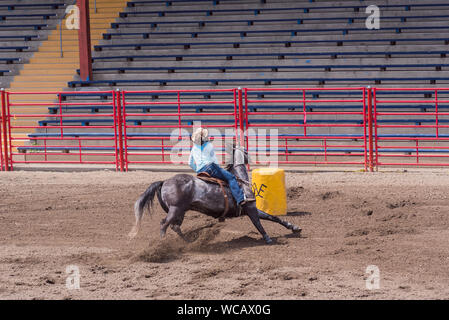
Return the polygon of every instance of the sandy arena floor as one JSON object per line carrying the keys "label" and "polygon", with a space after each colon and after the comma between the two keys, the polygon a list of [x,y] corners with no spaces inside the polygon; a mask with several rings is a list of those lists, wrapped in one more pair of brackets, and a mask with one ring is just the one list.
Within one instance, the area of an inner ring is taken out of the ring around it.
{"label": "sandy arena floor", "polygon": [[[182,243],[170,228],[166,239],[159,240],[159,222],[165,214],[157,203],[154,208],[154,216],[144,216],[142,232],[130,243],[126,237],[133,223],[133,203],[151,182],[170,177],[172,173],[158,173],[143,171],[124,173],[105,171],[76,173],[26,172],[0,173],[0,299],[353,299],[449,299],[449,170],[427,172],[359,173],[287,173],[289,211],[303,214],[284,218],[304,228],[300,238],[279,225],[263,221],[268,233],[275,239],[276,245],[266,246],[246,216],[221,223],[196,212],[188,212],[182,229],[195,241],[191,244]],[[78,266],[80,271],[80,290],[66,289],[66,268],[70,265]],[[380,289],[366,290],[367,265],[376,265],[380,272]]]}

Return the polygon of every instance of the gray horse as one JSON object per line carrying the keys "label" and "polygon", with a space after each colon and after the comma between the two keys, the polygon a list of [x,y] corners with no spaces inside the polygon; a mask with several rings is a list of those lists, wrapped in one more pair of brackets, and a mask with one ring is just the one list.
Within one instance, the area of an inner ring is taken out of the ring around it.
{"label": "gray horse", "polygon": [[[150,213],[154,197],[157,193],[159,203],[168,216],[161,221],[160,230],[161,237],[164,237],[169,225],[182,239],[187,240],[181,231],[181,227],[186,211],[191,210],[203,213],[216,218],[221,218],[226,209],[225,201],[228,202],[228,209],[226,214],[226,218],[232,218],[237,217],[243,214],[248,216],[267,244],[271,244],[272,240],[265,231],[259,219],[272,221],[280,224],[295,233],[300,234],[302,228],[257,209],[255,201],[248,202],[243,206],[242,210],[238,207],[231,194],[229,187],[225,187],[227,198],[224,197],[223,191],[220,185],[208,182],[189,174],[178,174],[167,180],[154,182],[149,187],[139,198],[135,204],[135,211],[136,223],[129,235],[130,238],[134,238],[140,229],[141,221],[145,206]],[[246,166],[248,162],[248,157],[247,152],[235,146],[232,153],[232,163],[227,165],[227,169],[236,176],[239,182],[244,190],[245,194],[252,193],[247,171]]]}

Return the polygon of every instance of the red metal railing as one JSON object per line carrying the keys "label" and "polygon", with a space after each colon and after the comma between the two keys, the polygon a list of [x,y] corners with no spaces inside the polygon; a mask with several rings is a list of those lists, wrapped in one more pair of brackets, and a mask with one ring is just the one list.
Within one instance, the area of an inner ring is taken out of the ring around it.
{"label": "red metal railing", "polygon": [[[267,89],[244,89],[246,138],[246,146],[256,163],[266,164],[273,160],[259,160],[258,157],[265,157],[268,152],[271,156],[278,159],[274,162],[281,164],[340,164],[368,166],[367,127],[366,88],[285,88]],[[277,139],[277,143],[268,145],[264,140],[260,141],[265,134],[259,131],[264,128],[276,129],[277,133],[270,135],[271,139]],[[275,98],[279,95],[292,97],[291,99]],[[250,131],[255,128],[258,132]],[[334,111],[336,106],[339,111]]]}
{"label": "red metal railing", "polygon": [[[190,147],[190,134],[195,125],[209,128],[220,157],[225,154],[223,146],[231,141],[246,145],[254,163],[263,164],[273,162],[271,156],[275,156],[277,164],[334,165],[357,165],[371,170],[383,166],[449,166],[449,89],[435,89],[305,88],[239,89],[205,90],[103,91],[73,92],[1,92],[0,133],[0,170],[12,170],[14,165],[23,163],[104,164],[115,166],[116,170],[128,170],[129,166],[140,164],[175,164],[186,163]],[[272,136],[268,130],[278,130]]]}
{"label": "red metal railing", "polygon": [[421,88],[393,89],[382,89],[377,88],[373,89],[375,140],[375,161],[376,167],[383,166],[449,166],[449,89],[439,88],[425,89]]}
{"label": "red metal railing", "polygon": [[9,170],[9,166],[7,150],[8,140],[7,132],[8,132],[7,128],[6,95],[5,91],[1,89],[0,94],[0,150],[0,171],[5,171]]}
{"label": "red metal railing", "polygon": [[[222,147],[229,140],[235,141],[237,137],[237,130],[239,126],[239,116],[237,102],[237,89],[220,89],[218,90],[175,90],[133,91],[122,91],[123,144],[124,159],[127,171],[130,164],[179,164],[187,162],[190,148],[190,131],[196,126],[208,128],[215,145],[221,143]],[[218,148],[218,157],[226,155],[223,148]],[[227,130],[227,134],[222,131]]]}
{"label": "red metal railing", "polygon": [[[7,92],[6,97],[9,143],[8,147],[10,164],[38,163],[67,164],[112,164],[118,169],[117,125],[116,102],[116,93],[112,91],[100,91],[92,92],[71,92]],[[84,98],[82,102],[71,101],[67,102],[63,99],[66,94]],[[94,109],[99,111],[94,113],[82,112],[86,109]],[[107,100],[97,100],[99,96]],[[92,130],[96,130],[96,134],[92,136]]]}
{"label": "red metal railing", "polygon": [[5,168],[3,152],[3,136],[2,132],[3,122],[3,116],[1,108],[1,105],[0,107],[0,171],[2,171],[6,170]]}

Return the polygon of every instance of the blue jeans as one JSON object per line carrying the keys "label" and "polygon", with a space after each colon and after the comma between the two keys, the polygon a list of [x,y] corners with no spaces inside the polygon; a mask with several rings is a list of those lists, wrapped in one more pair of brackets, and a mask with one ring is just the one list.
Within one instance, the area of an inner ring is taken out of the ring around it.
{"label": "blue jeans", "polygon": [[212,177],[220,179],[225,181],[229,184],[231,192],[237,204],[244,200],[244,195],[243,191],[240,187],[234,175],[219,166],[215,163],[211,163],[202,168],[199,172],[206,172]]}

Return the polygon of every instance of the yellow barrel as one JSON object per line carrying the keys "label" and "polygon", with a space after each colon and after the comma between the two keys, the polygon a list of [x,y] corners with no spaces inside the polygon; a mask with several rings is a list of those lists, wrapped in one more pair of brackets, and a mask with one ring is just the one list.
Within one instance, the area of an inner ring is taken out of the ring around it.
{"label": "yellow barrel", "polygon": [[283,169],[273,168],[261,168],[252,170],[252,188],[255,195],[257,208],[271,215],[287,215],[287,204],[285,182],[285,174]]}

